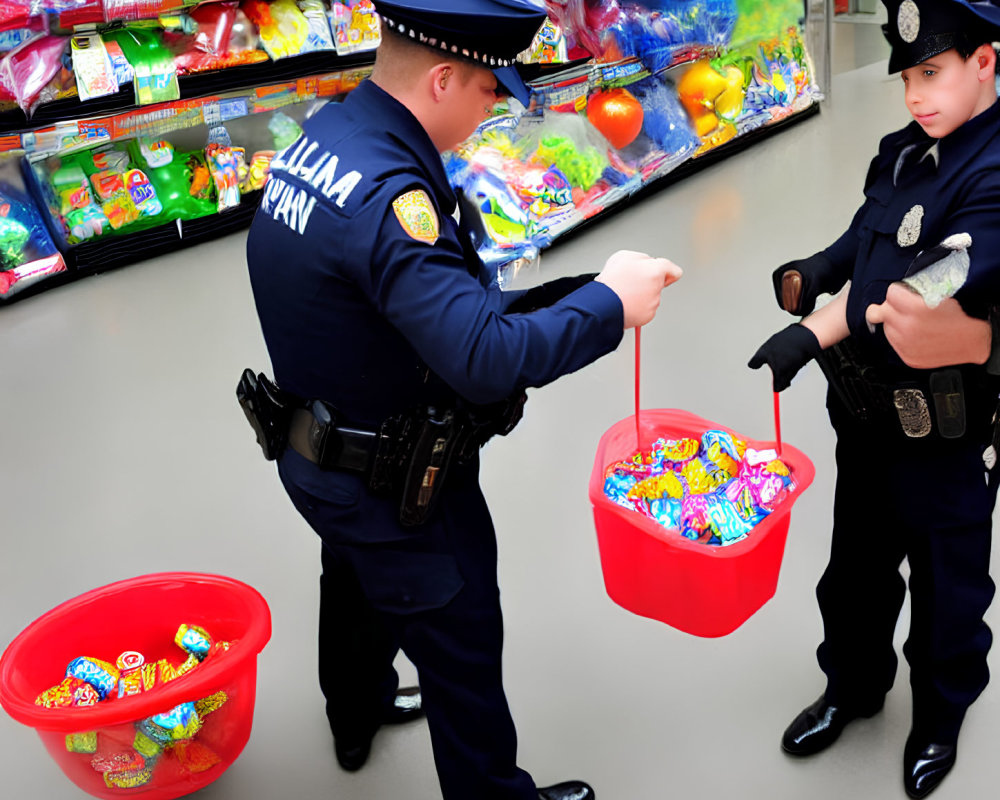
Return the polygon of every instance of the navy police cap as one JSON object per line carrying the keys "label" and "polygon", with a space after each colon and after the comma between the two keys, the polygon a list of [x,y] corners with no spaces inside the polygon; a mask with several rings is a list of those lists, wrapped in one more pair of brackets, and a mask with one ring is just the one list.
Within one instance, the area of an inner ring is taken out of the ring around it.
{"label": "navy police cap", "polygon": [[547,16],[544,9],[526,0],[375,0],[375,6],[384,26],[423,45],[475,62],[492,70],[503,88],[527,106],[529,99],[529,92],[513,65],[518,54],[528,47]]}
{"label": "navy police cap", "polygon": [[881,0],[888,10],[888,23],[883,26],[883,32],[892,49],[889,61],[889,74],[909,68],[969,40],[974,44],[1000,38],[1000,0]]}

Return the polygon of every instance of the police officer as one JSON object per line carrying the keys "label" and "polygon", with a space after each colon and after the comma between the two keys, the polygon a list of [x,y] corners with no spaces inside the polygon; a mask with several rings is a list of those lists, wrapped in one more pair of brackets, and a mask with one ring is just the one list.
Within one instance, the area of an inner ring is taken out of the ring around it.
{"label": "police officer", "polygon": [[[809,258],[778,267],[773,276],[777,301],[786,311],[810,315],[772,337],[757,351],[749,366],[770,365],[779,392],[808,360],[818,356],[830,382],[827,405],[837,436],[837,478],[831,558],[816,591],[825,628],[817,659],[828,680],[824,694],[792,720],[781,743],[790,755],[811,755],[829,747],[850,721],[878,713],[893,682],[897,661],[891,640],[906,588],[898,569],[904,557],[910,565],[911,625],[904,652],[909,663],[914,715],[903,758],[905,790],[911,797],[924,797],[936,787],[955,763],[960,728],[967,710],[988,683],[987,654],[993,637],[983,618],[995,591],[989,572],[992,515],[997,489],[995,413],[1000,382],[990,350],[989,325],[967,317],[985,318],[1000,299],[1000,116],[995,85],[996,56],[991,43],[1000,36],[1000,3],[959,0],[883,0],[889,11],[890,73],[901,73],[912,124],[884,138],[865,181],[865,201],[846,233],[829,248]],[[942,312],[923,314],[947,334],[938,353],[922,344],[912,352],[907,347],[907,306],[934,305],[953,293]],[[838,291],[850,279],[850,289],[812,314],[817,294]],[[975,340],[956,348],[952,331],[974,331]],[[948,353],[970,362],[943,369]]]}
{"label": "police officer", "polygon": [[[544,12],[523,0],[378,0],[383,37],[372,76],[339,103],[328,104],[305,123],[302,138],[275,156],[262,201],[249,233],[247,252],[254,297],[277,383],[294,408],[278,473],[294,505],[322,538],[320,678],[340,765],[352,770],[363,765],[378,726],[426,711],[442,794],[449,800],[590,800],[595,792],[580,780],[537,789],[530,775],[516,766],[516,736],[501,682],[502,627],[493,525],[478,483],[478,442],[514,424],[524,388],[543,385],[616,349],[626,328],[647,323],[657,311],[661,290],[681,274],[671,262],[624,250],[612,255],[599,275],[557,281],[526,292],[501,292],[476,254],[470,235],[476,211],[460,205],[446,178],[440,154],[467,138],[490,111],[501,92],[513,92],[527,105],[528,92],[511,64],[545,19]],[[420,695],[400,694],[392,660],[400,647],[418,669]]]}

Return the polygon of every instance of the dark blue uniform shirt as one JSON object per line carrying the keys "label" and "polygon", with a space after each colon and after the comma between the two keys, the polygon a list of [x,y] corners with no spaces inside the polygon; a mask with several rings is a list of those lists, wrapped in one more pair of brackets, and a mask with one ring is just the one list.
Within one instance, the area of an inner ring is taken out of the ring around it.
{"label": "dark blue uniform shirt", "polygon": [[[623,310],[619,298],[605,285],[592,281],[532,313],[505,313],[518,293],[501,292],[475,253],[464,226],[455,221],[456,195],[447,181],[440,155],[418,121],[406,108],[372,82],[366,80],[341,103],[329,103],[305,123],[302,137],[273,158],[270,177],[249,234],[247,252],[255,301],[277,381],[282,388],[304,398],[322,398],[336,407],[354,425],[376,427],[387,417],[424,403],[454,404],[457,396],[477,405],[500,400],[521,389],[545,384],[615,349],[623,334]],[[439,233],[433,244],[410,235],[392,208],[395,199],[411,190],[422,190],[429,198],[438,219]]]}
{"label": "dark blue uniform shirt", "polygon": [[[824,252],[839,271],[844,281],[852,280],[847,307],[848,324],[853,336],[873,346],[890,364],[901,365],[901,361],[886,340],[880,326],[871,334],[864,319],[867,306],[883,302],[890,284],[903,278],[919,252],[931,249],[953,234],[968,233],[972,239],[968,280],[955,296],[970,315],[985,317],[989,306],[1000,300],[1000,102],[995,104],[938,141],[928,136],[916,122],[884,138],[868,172],[864,192],[866,201],[856,214],[849,230]],[[906,217],[912,236],[898,236]]]}

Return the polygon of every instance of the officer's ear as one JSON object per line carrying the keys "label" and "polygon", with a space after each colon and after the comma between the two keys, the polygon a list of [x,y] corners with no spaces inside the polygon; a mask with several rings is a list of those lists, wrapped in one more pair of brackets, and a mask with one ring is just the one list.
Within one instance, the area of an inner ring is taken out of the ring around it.
{"label": "officer's ear", "polygon": [[447,90],[449,84],[456,79],[454,66],[446,62],[442,62],[435,65],[431,70],[431,88],[435,102],[440,102]]}

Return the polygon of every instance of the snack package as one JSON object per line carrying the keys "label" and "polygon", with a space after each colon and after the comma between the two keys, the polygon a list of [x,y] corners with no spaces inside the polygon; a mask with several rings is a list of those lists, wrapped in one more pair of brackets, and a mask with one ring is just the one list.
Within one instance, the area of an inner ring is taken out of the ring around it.
{"label": "snack package", "polygon": [[88,100],[92,98],[116,93],[119,87],[111,61],[100,35],[92,33],[84,35],[76,35],[71,38],[71,50],[73,69],[80,100]]}
{"label": "snack package", "polygon": [[300,53],[306,44],[310,30],[308,21],[293,0],[275,0],[269,4],[259,0],[245,0],[241,7],[246,14],[258,27],[261,44],[271,59],[275,60]]}
{"label": "snack package", "polygon": [[8,299],[25,289],[43,280],[66,270],[65,261],[56,248],[41,216],[31,198],[15,187],[5,183],[0,183],[0,301]]}
{"label": "snack package", "polygon": [[44,36],[39,38],[30,40],[11,51],[0,61],[0,82],[13,96],[26,115],[30,116],[42,92],[49,83],[59,72],[61,68],[63,56],[67,51],[69,42],[68,38],[56,36]]}
{"label": "snack package", "polygon": [[328,13],[329,24],[332,31],[337,54],[342,55],[376,49],[381,41],[380,21],[371,0],[347,0],[347,2],[338,2],[334,0]]}

